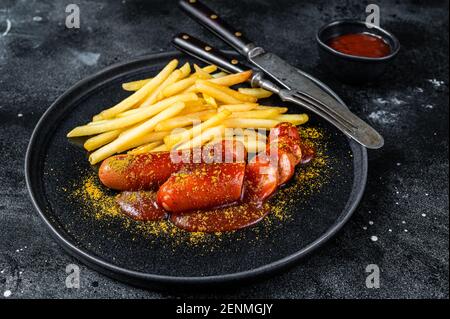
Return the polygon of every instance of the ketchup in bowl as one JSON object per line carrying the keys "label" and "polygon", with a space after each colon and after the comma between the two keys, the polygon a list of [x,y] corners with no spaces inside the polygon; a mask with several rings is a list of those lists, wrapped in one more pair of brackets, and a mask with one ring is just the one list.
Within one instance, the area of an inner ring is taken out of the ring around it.
{"label": "ketchup in bowl", "polygon": [[381,58],[387,56],[391,53],[391,48],[387,42],[381,38],[381,37],[366,33],[356,33],[352,34],[347,34],[335,37],[328,41],[328,45],[335,50],[348,55],[371,58]]}

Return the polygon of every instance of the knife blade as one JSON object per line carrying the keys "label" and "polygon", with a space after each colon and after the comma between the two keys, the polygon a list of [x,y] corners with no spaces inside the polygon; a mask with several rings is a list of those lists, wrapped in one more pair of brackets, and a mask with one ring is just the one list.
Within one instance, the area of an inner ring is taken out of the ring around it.
{"label": "knife blade", "polygon": [[279,83],[280,85],[289,90],[296,91],[300,91],[311,98],[328,106],[346,110],[347,108],[340,103],[318,86],[311,80],[312,76],[291,65],[275,54],[266,52],[260,47],[256,47],[248,51],[247,58],[250,62]]}
{"label": "knife blade", "polygon": [[[281,99],[304,106],[323,117],[340,129],[347,135],[368,148],[376,149],[384,146],[384,141],[381,135],[369,125],[354,114],[316,84],[318,81],[308,74],[294,67],[275,55],[267,52],[248,40],[241,31],[236,31],[219,17],[219,15],[197,0],[181,0],[180,5],[187,13],[222,39],[247,58],[250,62],[272,78],[285,89],[278,90],[277,86],[269,85],[265,88],[277,93]],[[260,81],[257,77],[251,82],[255,85],[272,84],[260,76]],[[316,108],[311,108],[312,103]]]}

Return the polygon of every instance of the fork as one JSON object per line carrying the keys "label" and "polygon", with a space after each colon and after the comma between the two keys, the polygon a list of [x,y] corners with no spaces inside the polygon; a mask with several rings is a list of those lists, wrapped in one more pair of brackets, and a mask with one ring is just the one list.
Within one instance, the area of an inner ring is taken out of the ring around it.
{"label": "fork", "polygon": [[[265,78],[263,73],[258,70],[254,70],[253,75],[250,81],[252,87],[259,87],[278,95],[282,101],[295,103],[322,117],[351,137],[354,133],[356,127],[349,121],[313,97],[303,92],[297,92],[282,88]],[[249,68],[241,64],[237,59],[228,57],[224,54],[210,45],[186,33],[181,33],[174,37],[172,41],[175,47],[184,52],[206,63],[213,64],[217,66],[221,69],[227,72],[236,73],[242,72]]]}

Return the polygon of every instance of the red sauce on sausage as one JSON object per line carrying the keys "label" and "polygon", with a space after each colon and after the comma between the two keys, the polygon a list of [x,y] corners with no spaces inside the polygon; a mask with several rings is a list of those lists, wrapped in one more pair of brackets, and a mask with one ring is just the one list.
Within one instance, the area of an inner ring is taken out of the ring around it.
{"label": "red sauce on sausage", "polygon": [[235,205],[207,210],[200,210],[193,212],[181,214],[169,214],[163,209],[158,206],[156,199],[156,193],[145,191],[135,191],[133,192],[122,192],[117,196],[116,201],[124,214],[134,220],[143,222],[163,220],[167,218],[175,225],[180,228],[190,232],[204,232],[208,233],[219,232],[226,232],[245,228],[254,225],[260,221],[271,212],[267,205],[254,203],[247,199]]}
{"label": "red sauce on sausage", "polygon": [[391,53],[391,49],[387,42],[381,38],[377,36],[369,34],[361,33],[357,33],[355,34],[348,34],[336,37],[329,40],[328,45],[332,48],[342,53],[354,56],[366,57],[371,58],[379,58],[387,56]]}
{"label": "red sauce on sausage", "polygon": [[124,214],[135,220],[140,221],[156,221],[165,219],[167,216],[167,212],[162,208],[157,205],[156,196],[156,192],[148,191],[123,191],[116,197],[116,201],[119,206]]}
{"label": "red sauce on sausage", "polygon": [[222,163],[200,164],[192,165],[192,168],[187,167],[172,175],[159,189],[157,195],[157,200],[159,205],[172,214],[182,213],[187,211],[204,210],[238,202],[242,195],[243,184],[246,164],[242,163]]}
{"label": "red sauce on sausage", "polygon": [[[154,221],[168,219],[176,226],[190,232],[204,232],[209,233],[234,231],[255,225],[270,213],[270,206],[267,202],[271,196],[282,183],[279,179],[284,175],[279,173],[280,163],[273,167],[264,155],[259,155],[246,164],[242,163],[228,164],[187,164],[184,169],[189,167],[204,168],[204,174],[196,174],[196,178],[190,184],[184,179],[179,179],[180,185],[169,182],[173,179],[177,180],[177,174],[171,176],[167,183],[171,186],[169,194],[173,194],[179,205],[189,207],[204,207],[205,209],[190,211],[185,209],[178,211],[169,212],[158,205],[157,194],[152,191],[123,191],[117,197],[116,201],[124,214],[135,220],[142,221]],[[293,173],[296,164],[309,162],[315,156],[315,150],[301,141],[297,131],[285,125],[279,125],[270,136],[271,144],[278,140],[278,150],[283,150],[288,146],[292,152],[291,166],[281,165],[284,173]],[[206,199],[212,195],[227,198],[232,195],[234,203],[229,203],[225,200],[211,201],[212,206],[204,205],[193,205],[192,201]],[[213,182],[204,178],[210,178],[215,171],[215,167],[219,168],[216,182],[220,184],[213,187]],[[221,181],[220,174],[230,175]],[[291,139],[294,140],[299,150],[293,147]],[[190,185],[195,186],[192,190],[185,188]],[[227,182],[233,182],[232,186],[225,186]],[[236,190],[236,195],[231,194],[232,190]],[[183,178],[188,178],[192,176],[188,174]],[[294,153],[300,157],[295,159]],[[189,185],[183,185],[184,181]],[[218,186],[224,185],[223,189]],[[221,202],[221,206],[216,205]]]}
{"label": "red sauce on sausage", "polygon": [[306,164],[310,162],[315,156],[315,150],[314,148],[310,146],[305,144],[306,143],[301,143],[300,146],[302,154],[301,162],[299,163],[304,164]]}
{"label": "red sauce on sausage", "polygon": [[[233,231],[253,226],[258,223],[270,213],[270,206],[265,203],[271,196],[263,196],[263,201],[259,201],[252,196],[244,196],[241,201],[232,205],[205,210],[200,210],[193,212],[178,214],[169,213],[157,204],[156,192],[150,191],[123,191],[116,198],[117,203],[125,215],[137,221],[154,221],[163,220],[168,218],[173,224],[180,228],[190,232],[204,232],[208,233]],[[252,195],[256,191],[258,196],[262,196],[253,188]],[[262,176],[266,179],[271,177],[267,175]],[[272,184],[276,187],[276,179]],[[248,188],[248,183],[245,184]],[[251,186],[256,188],[256,185]]]}
{"label": "red sauce on sausage", "polygon": [[178,227],[190,232],[203,232],[208,233],[233,231],[249,227],[256,224],[269,214],[270,210],[266,205],[256,205],[250,202],[244,202],[237,205],[228,207],[204,211],[205,210],[180,215],[172,214],[170,217],[170,221]]}

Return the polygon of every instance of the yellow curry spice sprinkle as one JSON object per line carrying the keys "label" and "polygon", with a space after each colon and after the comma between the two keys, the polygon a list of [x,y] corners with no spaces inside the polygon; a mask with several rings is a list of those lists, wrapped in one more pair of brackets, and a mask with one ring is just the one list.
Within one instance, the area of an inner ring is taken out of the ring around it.
{"label": "yellow curry spice sprinkle", "polygon": [[[282,225],[281,221],[285,221],[292,218],[291,212],[297,211],[298,201],[307,201],[310,195],[319,191],[324,184],[328,182],[332,165],[331,161],[326,154],[326,137],[323,130],[310,127],[300,127],[299,132],[303,142],[315,149],[316,154],[310,163],[298,166],[294,178],[284,187],[278,190],[276,194],[262,209],[269,209],[271,213],[257,226],[249,229],[252,239],[246,237],[246,232],[239,231],[239,236],[236,236],[236,231],[224,233],[217,233],[187,232],[179,228],[167,220],[152,222],[139,222],[126,217],[121,211],[115,200],[117,194],[102,186],[95,171],[87,173],[72,193],[73,197],[83,205],[87,214],[98,220],[118,219],[122,221],[123,228],[132,233],[135,240],[163,241],[174,249],[181,245],[197,246],[208,251],[214,250],[217,245],[228,237],[236,241],[245,240],[257,240],[264,236],[270,236],[272,227]],[[131,163],[126,158],[124,161],[120,161],[115,169],[123,169]],[[179,172],[176,176],[177,181],[182,182],[187,176],[186,172]]]}
{"label": "yellow curry spice sprinkle", "polygon": [[[209,246],[210,243],[221,234],[190,233],[178,228],[168,220],[144,222],[134,221],[123,214],[116,202],[116,193],[110,191],[100,184],[97,174],[93,172],[88,172],[78,185],[74,185],[74,190],[71,195],[76,200],[80,202],[84,209],[83,211],[86,215],[102,221],[106,222],[112,219],[120,220],[122,227],[134,235],[133,240],[137,238],[144,240],[170,239],[167,242],[174,247],[184,244],[196,246],[203,245]],[[101,227],[106,227],[109,225],[105,225]]]}
{"label": "yellow curry spice sprinkle", "polygon": [[309,127],[299,127],[299,133],[303,142],[307,145],[315,149],[315,157],[307,165],[299,165],[293,178],[286,187],[279,189],[274,197],[269,201],[271,212],[266,222],[271,224],[271,219],[275,218],[280,221],[284,221],[292,217],[289,212],[295,211],[298,204],[298,198],[306,201],[310,195],[320,190],[324,184],[328,182],[329,178],[329,172],[331,165],[330,161],[326,153],[325,133],[321,129]]}
{"label": "yellow curry spice sprinkle", "polygon": [[93,212],[95,219],[100,219],[106,217],[116,217],[122,215],[119,208],[116,204],[115,200],[114,195],[110,195],[105,192],[103,186],[100,185],[96,174],[89,174],[82,180],[81,185],[77,186],[73,194],[75,197],[81,200],[87,211]]}

